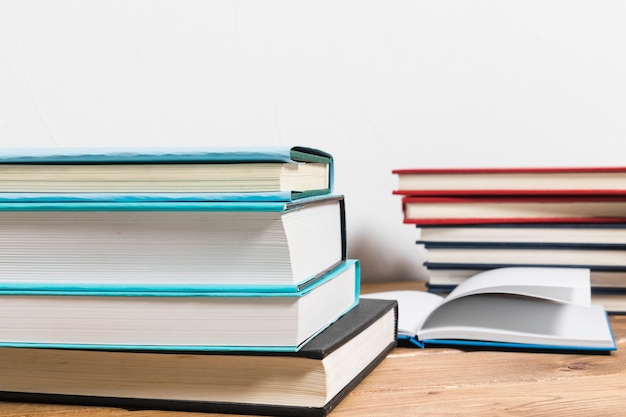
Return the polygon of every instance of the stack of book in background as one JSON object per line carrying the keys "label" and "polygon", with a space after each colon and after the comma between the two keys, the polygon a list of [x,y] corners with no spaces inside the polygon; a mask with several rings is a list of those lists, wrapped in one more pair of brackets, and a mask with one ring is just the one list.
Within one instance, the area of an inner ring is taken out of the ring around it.
{"label": "stack of book in background", "polygon": [[0,400],[88,404],[124,407],[283,415],[325,415],[395,346],[397,306],[393,301],[359,300],[360,262],[346,258],[344,197],[332,193],[333,157],[311,148],[265,148],[261,149],[170,149],[114,150],[40,149],[3,151],[0,158]]}
{"label": "stack of book in background", "polygon": [[402,196],[404,222],[418,226],[421,234],[417,243],[425,246],[427,259],[424,265],[429,272],[428,285],[429,291],[446,293],[470,276],[482,271],[501,267],[516,266],[579,267],[590,269],[593,301],[603,305],[607,311],[614,313],[626,313],[626,167],[607,167],[603,168],[451,169],[399,169],[392,172],[398,176],[398,186],[394,193]]}

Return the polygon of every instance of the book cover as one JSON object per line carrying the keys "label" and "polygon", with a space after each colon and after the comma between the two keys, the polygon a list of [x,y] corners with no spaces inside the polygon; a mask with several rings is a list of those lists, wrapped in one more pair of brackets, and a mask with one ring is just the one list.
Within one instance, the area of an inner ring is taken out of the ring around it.
{"label": "book cover", "polygon": [[[251,356],[249,352],[178,353],[97,351],[0,348],[0,397],[3,401],[38,402],[160,410],[287,416],[325,416],[381,362],[396,344],[397,318],[397,305],[395,301],[363,299],[359,304],[310,341],[297,353],[264,352]],[[51,377],[55,380],[54,384],[49,383]]]}
{"label": "book cover", "polygon": [[512,195],[626,195],[626,167],[563,167],[453,168],[398,169],[391,171],[398,176],[398,187],[393,193],[399,195],[430,196]]}
{"label": "book cover", "polygon": [[210,163],[221,162],[226,163],[249,162],[327,162],[333,157],[329,153],[314,148],[302,146],[268,146],[266,147],[98,147],[83,148],[71,147],[29,148],[0,148],[0,164],[92,164],[115,163],[173,163],[177,162],[192,163]]}

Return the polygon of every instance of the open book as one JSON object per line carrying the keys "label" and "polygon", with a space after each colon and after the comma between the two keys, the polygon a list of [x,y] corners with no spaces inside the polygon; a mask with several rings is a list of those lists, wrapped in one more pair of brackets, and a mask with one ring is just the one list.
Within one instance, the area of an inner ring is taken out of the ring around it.
{"label": "open book", "polygon": [[457,345],[514,348],[610,351],[616,348],[609,322],[602,306],[591,304],[590,279],[589,270],[581,268],[552,268],[512,267],[489,270],[478,274],[463,282],[445,297],[431,293],[416,291],[394,291],[364,295],[364,297],[394,299],[398,300],[399,308],[398,337],[421,347],[428,345]]}

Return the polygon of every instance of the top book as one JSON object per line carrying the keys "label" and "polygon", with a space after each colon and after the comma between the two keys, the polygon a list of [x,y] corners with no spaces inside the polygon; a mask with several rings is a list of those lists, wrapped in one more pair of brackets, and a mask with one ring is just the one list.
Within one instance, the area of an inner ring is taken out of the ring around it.
{"label": "top book", "polygon": [[391,171],[398,176],[398,187],[393,194],[406,195],[479,195],[483,194],[524,195],[558,194],[562,195],[573,194],[610,194],[621,195],[626,194],[626,166],[624,167],[577,167],[529,168],[468,168],[446,169],[398,169]]}
{"label": "top book", "polygon": [[0,150],[0,193],[174,193],[269,193],[273,199],[290,200],[313,195],[329,194],[332,190],[333,180],[333,160],[331,155],[320,150],[304,147],[268,147],[232,148],[198,147],[194,148],[53,148],[7,149]]}

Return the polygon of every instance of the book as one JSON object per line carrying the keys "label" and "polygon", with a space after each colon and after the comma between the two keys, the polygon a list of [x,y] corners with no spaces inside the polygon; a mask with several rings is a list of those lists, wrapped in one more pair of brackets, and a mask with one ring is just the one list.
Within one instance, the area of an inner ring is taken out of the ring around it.
{"label": "book", "polygon": [[599,245],[591,246],[568,244],[558,244],[546,245],[530,243],[486,242],[429,242],[424,244],[426,251],[427,262],[434,264],[462,267],[466,268],[471,265],[475,265],[479,269],[485,265],[500,265],[557,266],[563,267],[574,266],[603,271],[626,271],[626,246],[613,245],[606,247]]}
{"label": "book", "polygon": [[581,268],[521,268],[495,269],[478,274],[464,281],[445,297],[422,291],[400,291],[369,294],[365,297],[396,299],[399,304],[398,338],[421,347],[436,345],[491,347],[518,349],[550,349],[597,352],[615,350],[616,346],[606,312],[600,305],[592,304],[588,270]]}
{"label": "book", "polygon": [[626,223],[550,223],[528,224],[490,224],[447,226],[424,226],[420,228],[420,240],[426,242],[493,242],[559,244],[577,244],[626,245]]}
{"label": "book", "polygon": [[250,287],[245,291],[229,292],[210,292],[179,289],[168,291],[161,290],[125,292],[103,288],[91,290],[56,291],[43,287],[26,290],[0,290],[0,346],[23,347],[58,347],[65,348],[134,350],[145,349],[212,350],[241,349],[267,351],[297,351],[303,344],[357,304],[360,285],[360,266],[358,260],[347,260],[322,278],[297,292],[268,292]]}
{"label": "book", "polygon": [[[521,266],[518,264],[493,264],[481,265],[481,268],[456,268],[434,263],[427,262],[423,264],[427,270],[427,284],[430,288],[441,287],[449,288],[454,287],[474,275],[485,271],[489,269],[494,269],[504,267],[510,267]],[[612,271],[590,270],[590,283],[592,289],[598,289],[602,288],[611,289],[619,289],[626,290],[626,271]],[[470,267],[473,265],[466,265]]]}
{"label": "book", "polygon": [[333,159],[331,155],[320,150],[306,147],[242,147],[146,148],[46,148],[0,149],[0,193],[58,193],[62,194],[87,193],[250,193],[274,193],[284,199],[295,199],[312,195],[331,193],[333,184]]}
{"label": "book", "polygon": [[398,177],[398,184],[393,193],[403,195],[525,195],[565,195],[569,194],[584,195],[626,195],[626,167],[528,167],[524,168],[466,168],[398,169],[392,171]]}
{"label": "book", "polygon": [[290,202],[258,202],[254,201],[220,202],[93,201],[89,202],[7,202],[0,204],[0,244],[3,248],[0,266],[0,289],[24,289],[44,287],[57,290],[112,288],[136,291],[160,289],[173,292],[178,286],[185,290],[228,291],[252,288],[269,291],[295,291],[319,278],[346,259],[345,212],[343,195],[311,197]]}
{"label": "book", "polygon": [[172,352],[139,352],[13,348],[0,348],[0,400],[7,401],[60,403],[118,407],[133,409],[156,409],[203,412],[274,415],[325,416],[362,380],[381,362],[396,344],[396,325],[397,305],[395,301],[363,299],[359,304],[307,343],[296,353],[211,352],[207,353]]}
{"label": "book", "polygon": [[409,224],[424,225],[447,225],[470,224],[512,223],[626,223],[626,196],[578,196],[558,197],[546,196],[524,197],[491,197],[487,196],[461,197],[407,197],[402,198],[404,222]]}

